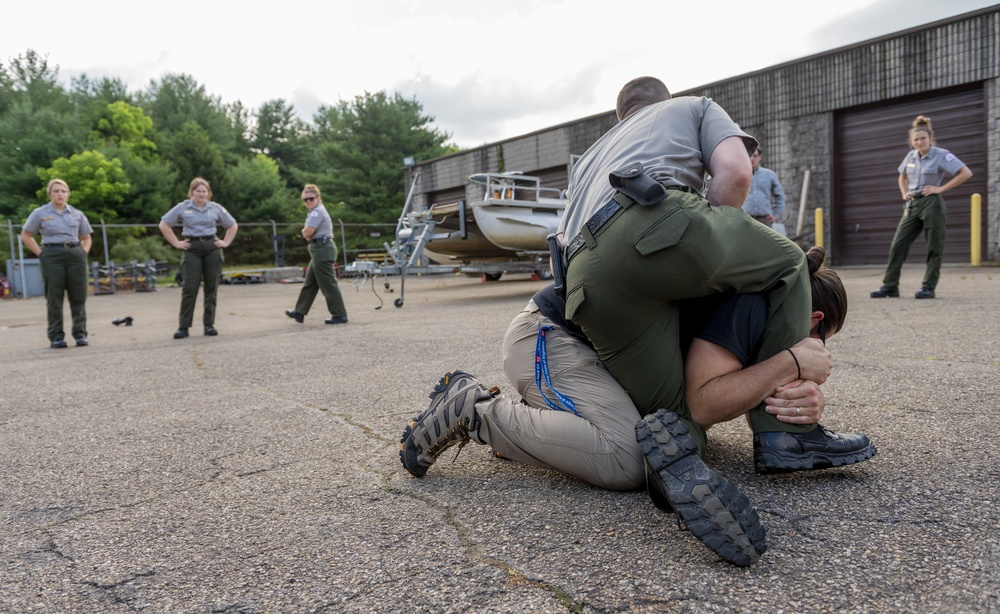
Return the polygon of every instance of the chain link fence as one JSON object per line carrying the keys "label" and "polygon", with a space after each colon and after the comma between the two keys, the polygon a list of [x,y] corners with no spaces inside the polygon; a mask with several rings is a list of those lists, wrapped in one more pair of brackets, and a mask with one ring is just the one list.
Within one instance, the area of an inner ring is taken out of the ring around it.
{"label": "chain link fence", "polygon": [[[93,244],[89,256],[95,293],[119,289],[150,290],[155,288],[155,277],[170,276],[176,269],[181,257],[180,251],[170,247],[155,224],[109,224],[91,220]],[[309,263],[308,242],[301,237],[302,222],[287,223],[265,222],[261,223],[241,223],[236,237],[226,252],[226,272],[263,270],[269,268],[304,267]],[[0,298],[20,297],[40,294],[40,272],[37,259],[20,241],[21,226],[8,219],[0,228],[0,246],[7,246],[0,267]],[[356,224],[335,220],[334,229],[338,251],[338,269],[343,270],[355,260],[383,262],[388,260],[384,244],[394,241],[395,223]]]}

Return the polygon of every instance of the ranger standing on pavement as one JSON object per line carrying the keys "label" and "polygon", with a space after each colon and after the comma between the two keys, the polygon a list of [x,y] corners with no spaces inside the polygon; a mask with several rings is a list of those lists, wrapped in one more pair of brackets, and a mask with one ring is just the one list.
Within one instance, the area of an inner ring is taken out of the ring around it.
{"label": "ranger standing on pavement", "polygon": [[[174,339],[182,339],[189,336],[188,331],[192,324],[199,285],[204,281],[204,304],[203,323],[205,336],[214,336],[218,334],[214,326],[218,288],[222,274],[224,258],[222,250],[230,246],[238,230],[238,224],[231,214],[221,205],[210,200],[212,195],[208,181],[199,177],[192,180],[189,187],[188,199],[178,204],[163,216],[159,225],[160,231],[172,246],[182,251],[181,272],[183,278],[178,330],[174,334]],[[182,225],[183,240],[178,240],[171,226]],[[218,224],[226,228],[224,239],[217,238],[216,233]]]}
{"label": "ranger standing on pavement", "polygon": [[[913,149],[908,153],[899,167],[898,185],[904,202],[903,216],[899,222],[890,248],[888,264],[881,287],[871,293],[871,298],[899,297],[898,285],[902,266],[915,239],[923,230],[927,241],[927,265],[921,289],[914,294],[917,299],[935,299],[935,290],[939,277],[945,242],[946,210],[942,194],[960,185],[972,177],[972,172],[964,163],[948,150],[936,146],[930,117],[917,116],[909,133],[909,141]],[[945,176],[952,177],[944,183]]]}
{"label": "ranger standing on pavement", "polygon": [[[70,306],[72,319],[72,333],[77,346],[88,346],[85,305],[88,289],[87,256],[92,244],[92,228],[84,214],[68,204],[70,191],[66,182],[61,179],[52,179],[46,187],[50,201],[32,211],[22,227],[21,238],[25,246],[39,258],[44,284],[47,306],[48,335],[51,348],[67,348],[63,320],[63,298],[67,295]],[[33,238],[36,232],[41,234],[41,246]]]}
{"label": "ranger standing on pavement", "polygon": [[320,290],[325,297],[331,317],[324,322],[332,325],[348,323],[346,308],[336,280],[335,265],[337,257],[337,249],[333,239],[332,219],[322,203],[320,189],[315,184],[307,184],[302,191],[302,200],[309,211],[301,234],[309,243],[310,262],[305,275],[305,279],[294,310],[286,310],[285,315],[302,324]]}

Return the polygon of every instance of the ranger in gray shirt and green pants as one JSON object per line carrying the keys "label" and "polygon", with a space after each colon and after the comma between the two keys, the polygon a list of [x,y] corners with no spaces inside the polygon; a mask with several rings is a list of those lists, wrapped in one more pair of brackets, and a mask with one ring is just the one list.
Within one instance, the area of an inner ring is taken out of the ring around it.
{"label": "ranger in gray shirt and green pants", "polygon": [[[222,249],[230,246],[238,230],[237,222],[222,205],[211,201],[212,193],[208,181],[200,177],[193,179],[189,186],[188,199],[178,204],[163,216],[159,225],[160,231],[172,246],[183,251],[181,263],[182,293],[178,330],[174,334],[175,340],[188,337],[188,330],[192,325],[198,288],[204,282],[204,305],[203,322],[205,335],[214,336],[218,334],[214,326],[218,288],[222,272],[224,259]],[[225,238],[220,240],[216,236],[216,227],[221,224],[226,229]],[[183,240],[178,240],[172,227],[181,224]]]}
{"label": "ranger in gray shirt and green pants", "polygon": [[935,289],[938,282],[945,243],[946,209],[942,194],[960,185],[973,176],[972,172],[963,162],[948,150],[936,146],[930,118],[917,116],[908,135],[913,148],[899,165],[898,185],[904,204],[904,209],[891,244],[888,263],[881,287],[871,293],[871,298],[899,297],[898,285],[902,268],[914,240],[923,232],[927,241],[927,262],[921,289],[916,292],[915,299],[935,299]]}
{"label": "ranger in gray shirt and green pants", "polygon": [[337,249],[333,239],[333,229],[331,217],[322,203],[320,189],[315,184],[307,184],[302,191],[302,200],[309,211],[301,234],[309,243],[308,249],[311,259],[305,275],[305,279],[294,310],[286,310],[286,315],[302,324],[320,290],[325,298],[331,317],[324,322],[332,325],[348,323],[348,319],[345,305],[337,283],[335,268]]}
{"label": "ranger in gray shirt and green pants", "polygon": [[[65,181],[53,178],[48,184],[47,191],[50,201],[30,213],[22,228],[21,239],[30,251],[39,257],[45,290],[47,306],[48,336],[52,348],[67,348],[63,320],[63,297],[67,295],[70,306],[72,319],[72,334],[78,346],[88,346],[87,336],[85,303],[88,291],[87,255],[92,245],[92,228],[84,214],[68,204],[69,188]],[[34,239],[34,233],[41,233],[41,246]]]}

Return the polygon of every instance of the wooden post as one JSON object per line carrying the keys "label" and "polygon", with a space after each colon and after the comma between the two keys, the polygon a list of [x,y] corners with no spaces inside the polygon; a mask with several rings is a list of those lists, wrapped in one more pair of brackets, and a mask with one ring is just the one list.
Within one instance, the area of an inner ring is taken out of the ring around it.
{"label": "wooden post", "polygon": [[804,172],[802,190],[800,198],[800,205],[796,231],[794,236],[800,237],[803,232],[805,223],[804,219],[806,211],[807,199],[808,192],[810,181],[811,171],[807,168]]}

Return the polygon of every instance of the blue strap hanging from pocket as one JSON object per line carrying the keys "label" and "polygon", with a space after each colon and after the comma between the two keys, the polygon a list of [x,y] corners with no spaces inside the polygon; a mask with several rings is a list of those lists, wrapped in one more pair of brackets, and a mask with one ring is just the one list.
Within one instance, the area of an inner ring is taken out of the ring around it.
{"label": "blue strap hanging from pocket", "polygon": [[[572,400],[554,388],[551,381],[547,358],[547,351],[546,332],[555,328],[551,326],[543,326],[539,329],[536,346],[534,370],[535,376],[535,382],[543,399],[551,409],[559,411],[569,411],[576,415],[579,415]],[[555,395],[558,401],[562,403],[563,407],[557,405],[547,397],[541,385],[543,377],[545,382]]]}

